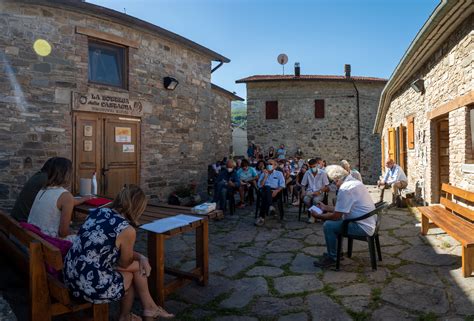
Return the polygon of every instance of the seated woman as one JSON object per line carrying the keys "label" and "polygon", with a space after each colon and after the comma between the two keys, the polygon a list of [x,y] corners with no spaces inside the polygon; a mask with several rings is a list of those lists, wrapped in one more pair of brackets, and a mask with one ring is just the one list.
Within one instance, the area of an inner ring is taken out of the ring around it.
{"label": "seated woman", "polygon": [[303,164],[301,168],[296,177],[295,181],[295,185],[293,188],[293,194],[297,195],[296,196],[296,201],[291,205],[295,206],[299,206],[299,204],[301,200],[301,195],[302,187],[301,183],[303,178],[305,174],[308,169],[308,165],[307,164]]}
{"label": "seated woman", "polygon": [[[241,183],[239,189],[240,198],[240,202],[237,207],[241,208],[245,207],[244,198],[245,191],[248,191],[249,195],[251,193],[253,194],[253,188],[256,188],[257,172],[254,168],[249,166],[249,160],[243,159],[241,163],[241,168],[237,171],[237,175],[238,175]],[[248,199],[254,199],[250,197],[250,195]]]}
{"label": "seated woman", "polygon": [[70,186],[72,179],[72,163],[69,159],[58,157],[51,161],[49,169],[47,181],[45,187],[38,192],[33,203],[28,219],[28,223],[32,224],[40,228],[43,233],[50,236],[55,237],[72,239],[74,236],[70,234],[69,227],[71,220],[74,206],[78,205],[89,198],[74,199],[73,195],[65,188]]}
{"label": "seated woman", "polygon": [[154,302],[149,292],[147,278],[150,274],[151,268],[147,258],[133,250],[136,238],[136,232],[133,228],[144,211],[147,203],[145,194],[138,186],[130,185],[123,188],[115,198],[110,208],[97,209],[89,214],[87,219],[79,231],[78,236],[75,240],[64,261],[64,281],[75,297],[94,303],[105,303],[120,300],[120,312],[119,321],[130,320],[141,320],[140,317],[131,313],[135,290],[139,296],[143,306],[143,317],[154,318],[160,317],[167,318],[175,317]]}

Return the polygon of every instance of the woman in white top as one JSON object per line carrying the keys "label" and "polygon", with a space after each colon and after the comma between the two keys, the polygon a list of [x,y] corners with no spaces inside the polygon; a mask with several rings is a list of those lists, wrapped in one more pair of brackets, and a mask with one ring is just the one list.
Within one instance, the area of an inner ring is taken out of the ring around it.
{"label": "woman in white top", "polygon": [[38,226],[42,232],[53,237],[65,238],[70,235],[69,227],[71,220],[74,206],[84,202],[87,198],[74,199],[73,195],[65,187],[69,187],[72,180],[72,163],[69,159],[58,157],[53,162],[48,172],[48,179],[45,187],[39,191],[33,203],[28,220],[28,223]]}

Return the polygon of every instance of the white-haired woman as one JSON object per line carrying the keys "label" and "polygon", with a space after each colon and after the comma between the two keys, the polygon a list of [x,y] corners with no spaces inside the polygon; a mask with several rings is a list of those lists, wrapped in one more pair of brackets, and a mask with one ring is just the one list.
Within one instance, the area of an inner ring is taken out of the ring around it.
{"label": "white-haired woman", "polygon": [[[324,226],[324,232],[327,249],[327,252],[319,260],[314,262],[315,266],[323,268],[329,267],[335,264],[337,251],[337,235],[341,232],[343,219],[357,218],[366,214],[375,209],[373,201],[367,189],[362,183],[351,176],[345,169],[338,165],[330,165],[325,170],[329,179],[334,182],[338,190],[337,201],[335,207],[326,205],[320,203],[320,208],[327,213],[319,214],[312,212],[311,215],[317,219],[325,220]],[[349,223],[348,230],[350,234],[363,236],[366,235],[373,235],[376,224],[376,216],[373,216],[360,221]]]}
{"label": "white-haired woman", "polygon": [[363,182],[360,172],[355,169],[352,169],[350,163],[346,160],[342,160],[340,163],[341,166],[348,172],[349,172],[351,176],[360,181]]}

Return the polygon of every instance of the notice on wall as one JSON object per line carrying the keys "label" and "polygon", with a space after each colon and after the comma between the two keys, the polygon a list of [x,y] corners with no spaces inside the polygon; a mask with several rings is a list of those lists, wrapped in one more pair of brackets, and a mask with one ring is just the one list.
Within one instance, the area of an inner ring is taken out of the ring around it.
{"label": "notice on wall", "polygon": [[123,152],[126,153],[133,153],[135,152],[135,148],[133,147],[136,145],[130,144],[126,144],[122,145],[123,147]]}
{"label": "notice on wall", "polygon": [[94,149],[93,148],[92,140],[84,140],[84,151],[86,152],[90,152]]}
{"label": "notice on wall", "polygon": [[93,135],[93,126],[89,125],[85,125],[84,128],[84,137],[92,137]]}
{"label": "notice on wall", "polygon": [[130,143],[131,141],[131,133],[132,131],[130,127],[115,127],[115,142],[122,143]]}
{"label": "notice on wall", "polygon": [[73,92],[73,101],[72,108],[75,110],[95,112],[133,116],[142,116],[144,109],[143,103],[141,101],[130,99],[129,94],[116,92],[105,90],[98,90],[93,88],[89,88],[87,93]]}

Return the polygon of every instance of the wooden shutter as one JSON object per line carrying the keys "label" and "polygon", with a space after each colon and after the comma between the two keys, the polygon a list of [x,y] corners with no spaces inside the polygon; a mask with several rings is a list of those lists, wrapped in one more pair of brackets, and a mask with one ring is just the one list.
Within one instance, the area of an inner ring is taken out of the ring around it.
{"label": "wooden shutter", "polygon": [[315,118],[324,118],[325,114],[325,101],[321,99],[317,99],[319,100],[315,100]]}
{"label": "wooden shutter", "polygon": [[404,171],[406,174],[406,159],[407,151],[406,147],[407,145],[405,140],[406,138],[406,127],[401,124],[399,127],[399,151],[398,149],[399,157],[399,164],[400,166]]}
{"label": "wooden shutter", "polygon": [[415,141],[414,122],[414,116],[409,116],[407,119],[407,141],[408,149],[414,149],[415,145]]}
{"label": "wooden shutter", "polygon": [[266,119],[278,119],[278,101],[266,101]]}
{"label": "wooden shutter", "polygon": [[385,136],[381,135],[381,168],[383,173],[385,166],[385,150],[384,137]]}
{"label": "wooden shutter", "polygon": [[396,132],[395,128],[389,128],[388,131],[388,158],[394,160],[396,159]]}

